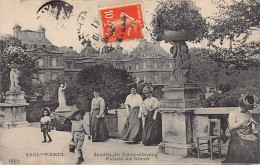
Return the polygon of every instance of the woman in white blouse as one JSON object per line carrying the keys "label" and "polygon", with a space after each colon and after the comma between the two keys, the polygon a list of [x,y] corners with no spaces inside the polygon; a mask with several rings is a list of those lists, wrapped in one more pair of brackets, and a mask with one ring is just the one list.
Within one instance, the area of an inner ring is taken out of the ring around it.
{"label": "woman in white blouse", "polygon": [[127,96],[125,103],[127,115],[127,119],[122,132],[122,136],[121,138],[126,141],[131,141],[135,143],[137,143],[141,141],[142,139],[142,105],[143,101],[141,96],[140,95],[136,93],[137,89],[137,85],[135,84],[134,83],[131,87],[131,94]]}
{"label": "woman in white blouse", "polygon": [[100,90],[102,90],[98,87],[97,86],[94,90],[94,97],[92,100],[90,116],[91,114],[91,128],[92,142],[101,142],[105,141],[109,138],[109,134],[104,119],[105,102],[103,98],[99,96]]}
{"label": "woman in white blouse", "polygon": [[144,100],[143,107],[144,114],[145,118],[145,122],[142,137],[142,143],[146,146],[156,145],[160,143],[162,140],[162,122],[160,113],[157,113],[156,109],[160,107],[159,106],[158,99],[152,96],[153,88],[150,86],[145,86],[143,89],[143,91],[147,98]]}
{"label": "woman in white blouse", "polygon": [[252,124],[257,124],[253,119],[249,111],[253,109],[255,100],[254,101],[254,96],[248,95],[242,95],[239,101],[240,108],[237,110],[230,112],[229,117],[229,126],[231,130],[230,140],[227,153],[226,160],[222,162],[225,163],[257,163],[258,161],[257,142],[257,138],[252,132]]}

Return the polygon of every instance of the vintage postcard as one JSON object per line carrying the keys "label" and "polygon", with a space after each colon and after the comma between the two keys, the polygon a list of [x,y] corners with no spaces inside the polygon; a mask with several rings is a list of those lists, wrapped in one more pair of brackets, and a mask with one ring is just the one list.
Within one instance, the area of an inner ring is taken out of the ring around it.
{"label": "vintage postcard", "polygon": [[245,164],[256,165],[260,163],[260,54],[260,26],[260,1],[253,0],[108,0],[0,0],[0,93],[0,165],[177,165],[214,165]]}

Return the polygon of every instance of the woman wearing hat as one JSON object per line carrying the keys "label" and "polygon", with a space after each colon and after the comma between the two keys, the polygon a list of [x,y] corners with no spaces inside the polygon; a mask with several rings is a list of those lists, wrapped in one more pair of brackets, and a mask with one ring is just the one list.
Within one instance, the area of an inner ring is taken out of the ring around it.
{"label": "woman wearing hat", "polygon": [[147,98],[145,99],[143,104],[143,108],[145,119],[144,130],[143,128],[142,143],[146,146],[155,145],[159,144],[162,140],[162,122],[160,113],[157,113],[155,110],[160,107],[159,106],[158,99],[152,96],[153,88],[150,86],[145,86],[143,89],[143,91]]}
{"label": "woman wearing hat", "polygon": [[121,138],[126,141],[131,141],[135,143],[137,143],[141,141],[142,139],[142,118],[141,120],[142,114],[142,105],[143,101],[141,96],[136,92],[137,90],[137,86],[136,84],[132,84],[134,85],[130,86],[131,90],[131,94],[128,95],[125,102],[126,109],[127,115],[127,119],[122,132],[122,136]]}
{"label": "woman wearing hat", "polygon": [[257,143],[257,138],[252,132],[252,124],[257,124],[253,119],[249,111],[253,109],[255,104],[255,100],[254,96],[248,95],[244,95],[244,94],[240,97],[239,104],[240,108],[238,110],[230,112],[229,117],[229,126],[231,130],[230,139],[226,160],[222,162],[225,163],[257,163],[258,156],[257,151],[258,146]]}
{"label": "woman wearing hat", "polygon": [[98,87],[94,88],[94,98],[92,99],[91,108],[91,126],[92,142],[101,142],[105,141],[109,138],[109,134],[104,119],[105,102],[103,98],[99,96],[100,90],[102,90]]}

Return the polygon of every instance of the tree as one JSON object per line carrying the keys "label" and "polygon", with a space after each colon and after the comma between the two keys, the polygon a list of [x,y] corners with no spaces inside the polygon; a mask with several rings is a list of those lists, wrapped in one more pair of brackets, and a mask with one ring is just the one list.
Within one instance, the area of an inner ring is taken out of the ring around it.
{"label": "tree", "polygon": [[25,91],[26,95],[33,95],[35,91],[33,86],[33,82],[32,81],[34,77],[34,76],[38,71],[38,69],[34,60],[24,52],[24,50],[21,41],[16,38],[12,36],[6,35],[8,36],[0,37],[0,49],[1,63],[0,75],[1,81],[1,93],[5,93],[9,88],[10,79],[9,75],[10,71],[10,67],[8,67],[12,64],[15,64],[19,66],[20,73],[19,80],[19,85],[21,86],[21,90]]}
{"label": "tree", "polygon": [[156,8],[155,10],[155,14],[153,16],[151,24],[153,28],[152,34],[156,40],[161,41],[164,31],[180,31],[185,30],[188,32],[193,34],[195,38],[191,40],[199,43],[205,36],[206,38],[208,31],[208,27],[206,23],[206,19],[202,17],[197,6],[191,1],[172,1],[166,2],[168,1],[164,2],[159,2],[159,4]]}
{"label": "tree", "polygon": [[[212,32],[208,35],[209,42],[209,46],[213,47],[215,51],[209,54],[210,58],[215,61],[225,69],[229,73],[235,73],[237,74],[244,70],[248,70],[252,67],[256,67],[260,65],[259,57],[260,45],[259,41],[255,42],[250,41],[250,38],[249,38],[253,31],[259,31],[260,15],[260,1],[256,0],[243,0],[239,1],[233,1],[229,4],[224,1],[218,1],[214,2],[218,9],[218,13],[214,16],[210,18],[213,20],[211,27]],[[228,43],[228,48],[224,45]]]}
{"label": "tree", "polygon": [[98,86],[101,88],[100,96],[103,97],[106,103],[106,107],[109,109],[114,109],[119,108],[121,103],[124,103],[126,97],[130,91],[127,85],[134,82],[134,78],[129,74],[128,74],[126,70],[116,68],[110,64],[104,64],[102,65],[95,65],[91,67],[85,68],[78,74],[77,78],[68,83],[66,91],[65,91],[67,103],[70,104],[76,104],[79,109],[83,109],[89,111],[91,102],[93,97],[93,89]]}

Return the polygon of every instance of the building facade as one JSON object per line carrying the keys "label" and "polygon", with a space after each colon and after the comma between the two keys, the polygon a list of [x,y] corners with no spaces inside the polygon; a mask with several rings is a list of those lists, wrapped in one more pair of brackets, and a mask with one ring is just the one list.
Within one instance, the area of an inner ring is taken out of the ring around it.
{"label": "building facade", "polygon": [[173,80],[173,76],[172,72],[173,62],[172,55],[168,53],[162,48],[158,42],[152,43],[145,40],[140,40],[140,44],[137,45],[130,54],[124,52],[123,48],[118,45],[115,48],[110,45],[105,45],[100,52],[91,46],[91,41],[87,40],[86,47],[79,53],[75,52],[72,47],[58,47],[52,44],[45,36],[45,29],[41,27],[36,31],[26,30],[22,31],[20,25],[14,25],[14,36],[20,39],[25,48],[26,53],[35,59],[40,69],[39,75],[36,79],[36,81],[44,82],[55,79],[59,76],[66,75],[76,74],[81,71],[84,67],[88,67],[99,64],[109,63],[120,69],[125,69],[135,77],[137,83],[141,81],[150,82],[156,85],[163,85],[167,84]]}
{"label": "building facade", "polygon": [[58,49],[58,47],[54,45],[46,38],[45,33],[45,29],[41,27],[36,31],[28,30],[21,30],[21,26],[17,25],[15,25],[13,29],[14,33],[14,36],[20,40],[22,44],[25,49],[25,52],[35,60],[40,70],[39,75],[35,77],[35,82],[43,82],[55,79],[59,76],[63,75],[64,73],[64,53]]}

